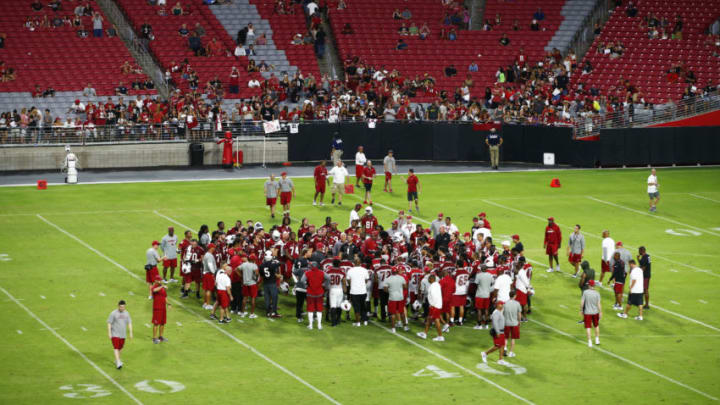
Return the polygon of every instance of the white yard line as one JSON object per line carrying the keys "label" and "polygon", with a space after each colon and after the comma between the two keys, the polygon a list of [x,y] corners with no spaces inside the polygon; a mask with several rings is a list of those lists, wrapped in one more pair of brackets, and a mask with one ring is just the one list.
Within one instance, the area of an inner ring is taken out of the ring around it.
{"label": "white yard line", "polygon": [[706,229],[687,224],[673,219],[642,211],[611,202],[601,200],[591,196],[587,196],[587,199],[618,208],[622,209],[641,215],[647,216],[658,220],[662,220],[671,223],[689,228],[702,232],[715,236],[720,237],[720,233],[713,232]]}
{"label": "white yard line", "polygon": [[711,198],[696,194],[690,193],[688,193],[689,195],[697,198],[706,200],[711,201],[716,203],[720,203],[720,200],[716,200]]}
{"label": "white yard line", "polygon": [[171,218],[160,213],[156,210],[154,210],[153,213],[158,216],[165,219],[174,224],[182,227],[188,229],[192,229],[192,228],[177,221]]}
{"label": "white yard line", "polygon": [[[714,401],[718,401],[718,398],[697,389],[672,378],[659,373],[640,364],[595,345],[593,349],[631,365],[647,372],[665,380],[694,392]],[[553,331],[563,336],[567,337],[585,345],[586,341],[578,338],[570,334],[555,328],[551,326],[533,319],[530,319],[530,321],[543,327]]]}
{"label": "white yard line", "polygon": [[[217,325],[208,321],[207,323],[256,355],[282,371],[310,389],[323,397],[332,403],[339,405],[341,404],[331,397],[292,372],[258,351],[253,347],[247,344]],[[38,214],[37,217],[46,223],[80,244],[125,272],[137,280],[145,284],[145,280],[125,267],[85,242],[67,231]],[[177,305],[185,309],[199,318],[204,319],[204,317],[184,305],[178,300],[170,299]]]}
{"label": "white yard line", "polygon": [[392,333],[392,331],[386,327],[374,321],[371,321],[372,324],[401,339],[421,349],[446,362],[485,382],[521,401],[528,404],[534,404],[529,400],[524,398],[515,393],[484,377],[446,357],[424,346],[400,333]]}
{"label": "white yard line", "polygon": [[700,299],[699,298],[699,302],[703,304],[708,304],[708,302],[704,300]]}
{"label": "white yard line", "polygon": [[89,330],[83,326],[81,326],[81,330],[84,332],[86,332]]}
{"label": "white yard line", "polygon": [[67,340],[51,328],[47,324],[7,291],[4,288],[0,287],[1,291],[39,323],[53,334],[57,338],[89,364],[99,373],[103,376],[137,404],[142,405],[142,402],[120,384],[103,370],[94,362],[90,359]]}
{"label": "white yard line", "polygon": [[20,330],[17,330],[17,333],[21,335],[24,333]]}

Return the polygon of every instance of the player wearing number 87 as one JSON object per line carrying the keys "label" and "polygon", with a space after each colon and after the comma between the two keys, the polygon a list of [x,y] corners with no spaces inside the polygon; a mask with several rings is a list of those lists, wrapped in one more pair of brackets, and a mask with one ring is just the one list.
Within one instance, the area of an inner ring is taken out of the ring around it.
{"label": "player wearing number 87", "polygon": [[130,339],[133,339],[132,321],[129,313],[126,309],[126,303],[123,299],[118,302],[118,308],[112,311],[107,320],[108,328],[108,335],[113,345],[116,367],[118,369],[122,368],[123,364],[120,358],[120,353],[124,346],[125,341],[128,331]]}

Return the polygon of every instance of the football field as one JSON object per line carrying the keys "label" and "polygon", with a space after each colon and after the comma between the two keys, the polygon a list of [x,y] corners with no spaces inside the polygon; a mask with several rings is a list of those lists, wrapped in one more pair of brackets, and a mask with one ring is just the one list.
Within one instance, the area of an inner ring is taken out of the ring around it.
{"label": "football field", "polygon": [[[230,228],[236,219],[261,221],[267,229],[280,221],[270,219],[261,189],[265,179],[59,186],[40,191],[32,187],[0,187],[0,403],[191,404],[227,402],[316,404],[415,403],[570,403],[694,404],[717,403],[720,397],[720,267],[720,168],[658,169],[661,198],[657,213],[647,212],[646,180],[650,170],[579,170],[502,173],[420,174],[420,212],[413,220],[426,227],[441,210],[465,233],[479,211],[487,212],[496,245],[513,234],[519,234],[534,268],[532,283],[535,289],[529,323],[523,323],[511,367],[498,365],[496,352],[484,366],[479,353],[493,345],[487,330],[472,330],[473,321],[452,329],[441,343],[415,337],[422,325],[411,321],[411,332],[391,333],[387,325],[374,320],[368,327],[354,328],[348,323],[311,331],[294,318],[295,298],[291,295],[280,297],[281,319],[265,319],[263,298],[258,298],[258,319],[236,318],[229,324],[212,323],[198,299],[179,300],[179,284],[169,285],[168,343],[152,344],[150,323],[152,312],[144,276],[145,251],[173,225],[178,235],[223,220]],[[644,244],[652,258],[651,306],[642,321],[617,318],[610,289],[602,287],[601,345],[588,349],[579,313],[580,293],[564,252],[573,225],[581,223],[587,244],[585,256],[600,277],[601,230],[607,229],[634,254]],[[293,230],[303,216],[319,226],[329,215],[346,229],[350,206],[362,200],[359,193],[347,195],[343,206],[312,207],[313,179],[298,177],[292,209]],[[127,300],[136,335],[124,345],[122,370],[115,369],[105,320],[121,298]],[[563,230],[562,273],[545,273],[547,262],[542,243],[547,216],[553,216]],[[383,193],[376,179],[374,213],[386,228],[401,208],[407,210],[404,186],[396,176],[394,194]],[[561,188],[548,187],[554,177],[560,178]]]}

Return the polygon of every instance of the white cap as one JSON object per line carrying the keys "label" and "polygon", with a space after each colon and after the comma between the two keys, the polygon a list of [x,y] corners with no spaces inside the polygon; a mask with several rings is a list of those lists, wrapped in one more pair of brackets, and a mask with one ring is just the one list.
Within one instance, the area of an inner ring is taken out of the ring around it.
{"label": "white cap", "polygon": [[256,222],[254,228],[255,226],[255,230],[264,229],[262,223],[260,222]]}
{"label": "white cap", "polygon": [[502,246],[510,246],[511,244],[512,243],[508,240],[504,240],[502,243]]}

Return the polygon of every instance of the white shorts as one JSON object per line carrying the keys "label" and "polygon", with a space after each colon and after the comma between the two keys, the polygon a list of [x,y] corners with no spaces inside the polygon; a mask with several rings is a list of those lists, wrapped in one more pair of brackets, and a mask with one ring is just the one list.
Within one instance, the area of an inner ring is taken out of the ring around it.
{"label": "white shorts", "polygon": [[329,290],[329,302],[330,308],[339,308],[343,300],[343,293],[342,289],[338,288],[334,288]]}

